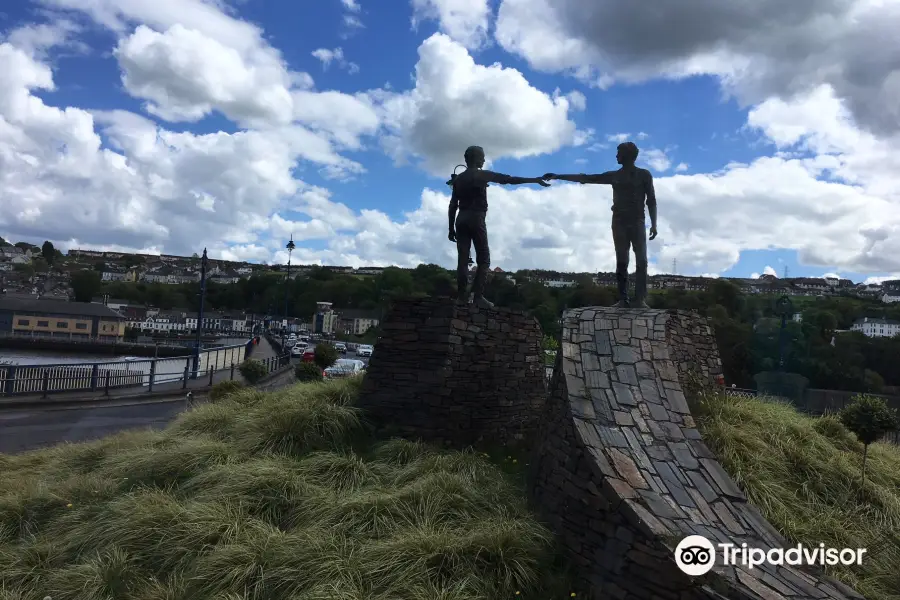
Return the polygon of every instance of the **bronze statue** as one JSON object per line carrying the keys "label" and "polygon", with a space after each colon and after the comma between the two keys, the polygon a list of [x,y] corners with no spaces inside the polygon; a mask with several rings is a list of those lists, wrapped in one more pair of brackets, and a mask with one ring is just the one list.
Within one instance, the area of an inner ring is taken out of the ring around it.
{"label": "bronze statue", "polygon": [[647,308],[647,270],[648,266],[644,206],[646,202],[651,222],[649,241],[657,237],[657,205],[652,174],[647,170],[634,166],[640,151],[632,141],[618,145],[616,157],[621,169],[598,174],[582,174],[562,175],[547,173],[542,178],[546,180],[561,180],[587,184],[607,184],[613,187],[612,230],[616,256],[616,270],[619,299],[617,306],[626,308],[630,305],[627,288],[628,280],[629,252],[633,247],[636,260],[636,273],[634,306]]}
{"label": "bronze statue", "polygon": [[476,273],[472,286],[475,304],[484,308],[490,308],[494,305],[484,298],[483,294],[490,262],[490,255],[486,225],[487,199],[487,189],[489,182],[504,185],[537,184],[547,188],[551,185],[539,177],[529,178],[517,177],[484,170],[485,154],[480,146],[471,146],[464,152],[465,170],[459,174],[453,174],[447,184],[452,186],[452,194],[448,212],[449,224],[449,240],[457,244],[458,259],[457,270],[457,301],[462,304],[468,303],[467,284],[471,247],[474,243],[477,266]]}

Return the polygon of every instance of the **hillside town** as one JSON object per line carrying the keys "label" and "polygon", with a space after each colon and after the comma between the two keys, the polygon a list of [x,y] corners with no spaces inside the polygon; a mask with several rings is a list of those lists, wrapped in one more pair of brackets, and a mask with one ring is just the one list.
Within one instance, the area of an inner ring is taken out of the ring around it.
{"label": "hillside town", "polygon": [[[72,249],[64,254],[47,242],[41,247],[22,242],[14,244],[0,239],[0,291],[5,299],[66,301],[74,299],[71,278],[78,272],[87,270],[96,272],[102,282],[144,283],[167,285],[199,283],[201,278],[201,262],[199,256],[152,255],[78,249]],[[380,316],[377,311],[332,307],[330,302],[318,302],[315,314],[305,318],[286,318],[282,315],[274,316],[233,311],[228,313],[211,311],[204,315],[202,330],[242,335],[273,324],[286,331],[309,331],[328,334],[361,335],[379,323]],[[782,278],[767,274],[755,278],[726,278],[747,294],[774,294],[794,296],[831,296],[846,295],[889,303],[900,302],[900,281],[887,281],[881,284],[855,283],[849,279],[800,277]],[[138,306],[121,299],[100,296],[92,299],[93,303],[102,304],[121,315],[124,327],[133,332],[172,335],[188,333],[197,329],[197,314],[186,309],[162,309],[151,306]],[[334,273],[365,278],[379,276],[387,267],[374,266],[363,267],[307,265],[271,265],[208,259],[206,275],[208,284],[230,285],[259,274],[295,278],[305,275],[318,268],[324,268]],[[573,288],[583,283],[614,287],[617,283],[615,273],[566,273],[546,271],[519,271],[512,273],[495,266],[492,276],[505,278],[517,285],[526,281],[537,282],[549,288]],[[715,278],[658,273],[649,277],[649,288],[659,290],[704,291]],[[873,322],[857,324],[854,329],[869,335],[890,335],[898,326],[892,322],[877,325]]]}

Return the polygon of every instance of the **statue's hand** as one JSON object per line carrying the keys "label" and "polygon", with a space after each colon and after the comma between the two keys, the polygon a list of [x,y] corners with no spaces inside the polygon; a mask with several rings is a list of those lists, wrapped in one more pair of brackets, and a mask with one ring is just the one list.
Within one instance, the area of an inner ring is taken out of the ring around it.
{"label": "statue's hand", "polygon": [[546,173],[540,178],[543,180],[552,180],[557,178],[557,175],[553,173]]}
{"label": "statue's hand", "polygon": [[456,243],[457,242],[455,230],[450,228],[448,236],[449,241]]}
{"label": "statue's hand", "polygon": [[654,240],[657,236],[657,230],[655,226],[651,226],[650,230],[649,231],[649,240]]}
{"label": "statue's hand", "polygon": [[545,187],[549,187],[552,185],[546,181],[545,181],[542,179],[538,179],[537,182],[540,186]]}

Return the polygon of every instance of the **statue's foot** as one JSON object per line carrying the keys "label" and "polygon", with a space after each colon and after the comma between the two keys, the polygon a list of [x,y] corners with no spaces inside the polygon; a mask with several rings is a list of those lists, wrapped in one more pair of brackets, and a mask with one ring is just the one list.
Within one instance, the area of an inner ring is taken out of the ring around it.
{"label": "statue's foot", "polygon": [[645,309],[649,309],[651,308],[644,300],[637,302],[635,306],[637,308]]}
{"label": "statue's foot", "polygon": [[481,308],[489,309],[494,308],[494,304],[489,301],[482,296],[476,296],[474,301],[475,305]]}
{"label": "statue's foot", "polygon": [[620,299],[614,306],[614,307],[621,308],[628,308],[629,304],[627,300],[625,299]]}

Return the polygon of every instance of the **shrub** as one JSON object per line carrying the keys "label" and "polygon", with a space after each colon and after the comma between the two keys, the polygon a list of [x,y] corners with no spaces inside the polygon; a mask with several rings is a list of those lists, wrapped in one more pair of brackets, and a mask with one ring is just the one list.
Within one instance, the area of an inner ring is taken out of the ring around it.
{"label": "shrub", "polygon": [[323,379],[322,369],[317,365],[313,363],[302,362],[295,367],[295,375],[298,381],[305,382],[322,381]]}
{"label": "shrub", "polygon": [[234,380],[226,380],[213,385],[208,395],[209,400],[215,402],[235,393],[246,387],[242,382]]}
{"label": "shrub", "polygon": [[326,369],[334,364],[339,359],[339,353],[332,344],[324,343],[316,345],[314,352],[314,362],[322,369]]}
{"label": "shrub", "polygon": [[241,374],[251,385],[256,383],[268,374],[266,366],[261,361],[254,359],[247,359],[238,367]]}

